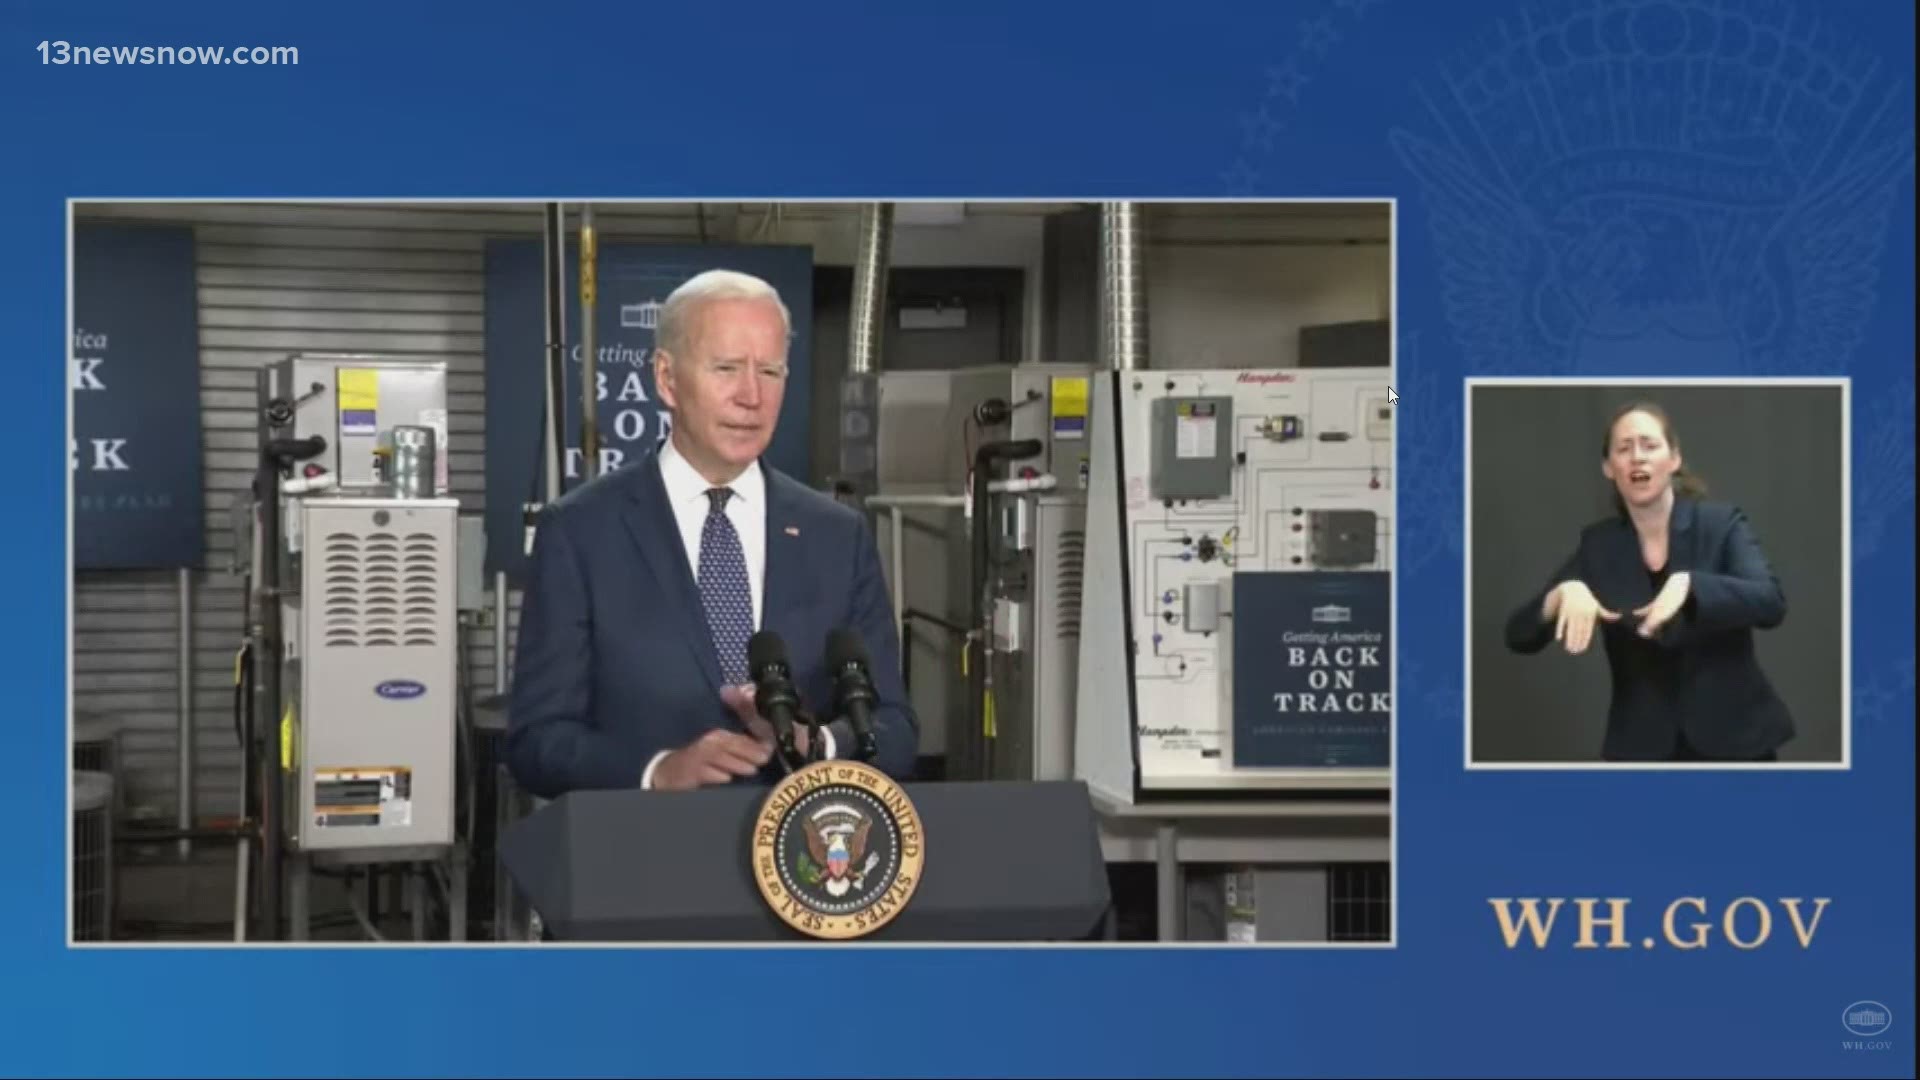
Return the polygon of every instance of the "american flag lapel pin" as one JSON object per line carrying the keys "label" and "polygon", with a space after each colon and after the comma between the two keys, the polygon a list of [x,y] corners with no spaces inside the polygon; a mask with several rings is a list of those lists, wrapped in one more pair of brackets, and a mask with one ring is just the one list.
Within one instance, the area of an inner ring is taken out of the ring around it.
{"label": "american flag lapel pin", "polygon": [[799,529],[795,526],[789,525],[784,528],[784,533],[789,536],[797,537],[799,534]]}

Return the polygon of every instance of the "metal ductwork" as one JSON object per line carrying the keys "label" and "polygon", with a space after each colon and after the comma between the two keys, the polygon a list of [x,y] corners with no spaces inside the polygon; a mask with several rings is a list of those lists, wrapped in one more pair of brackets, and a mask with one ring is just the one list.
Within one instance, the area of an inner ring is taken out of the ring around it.
{"label": "metal ductwork", "polygon": [[878,491],[879,375],[885,328],[894,207],[887,203],[870,203],[860,208],[849,327],[849,350],[841,389],[839,419],[839,467],[833,480],[836,495],[853,503]]}
{"label": "metal ductwork", "polygon": [[894,207],[887,203],[871,203],[861,207],[858,225],[858,245],[854,274],[850,329],[850,349],[847,368],[848,375],[876,374],[884,332]]}
{"label": "metal ductwork", "polygon": [[1114,370],[1128,371],[1147,367],[1148,323],[1143,252],[1145,241],[1142,208],[1133,202],[1102,203],[1100,245],[1101,288],[1100,293],[1102,363]]}

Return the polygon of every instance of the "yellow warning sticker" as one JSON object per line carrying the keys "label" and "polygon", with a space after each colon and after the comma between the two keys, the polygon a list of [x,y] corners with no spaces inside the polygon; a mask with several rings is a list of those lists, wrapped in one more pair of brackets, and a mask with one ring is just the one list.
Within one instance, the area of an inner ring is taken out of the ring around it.
{"label": "yellow warning sticker", "polygon": [[1088,413],[1089,380],[1085,377],[1054,377],[1051,381],[1051,414],[1054,419],[1071,418],[1085,418]]}
{"label": "yellow warning sticker", "polygon": [[377,422],[379,387],[378,371],[363,369],[342,369],[338,376],[338,410],[341,436],[377,434]]}
{"label": "yellow warning sticker", "polygon": [[363,410],[374,411],[378,409],[379,388],[377,371],[366,369],[342,369],[338,376],[339,407],[342,412]]}
{"label": "yellow warning sticker", "polygon": [[1087,435],[1089,379],[1085,377],[1053,377],[1051,381],[1050,423],[1053,437],[1056,441],[1083,439]]}

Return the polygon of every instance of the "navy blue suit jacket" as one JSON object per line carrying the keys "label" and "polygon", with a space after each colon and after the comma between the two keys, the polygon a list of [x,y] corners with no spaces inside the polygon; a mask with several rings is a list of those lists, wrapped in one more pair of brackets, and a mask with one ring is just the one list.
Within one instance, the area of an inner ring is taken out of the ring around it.
{"label": "navy blue suit jacket", "polygon": [[1597,522],[1582,530],[1578,547],[1546,584],[1509,616],[1506,641],[1515,652],[1533,654],[1553,643],[1554,623],[1539,616],[1547,592],[1564,580],[1582,580],[1604,608],[1621,614],[1619,622],[1596,622],[1612,673],[1612,693],[1602,754],[1608,760],[1665,760],[1673,752],[1679,735],[1710,757],[1737,760],[1760,758],[1794,735],[1793,719],[1757,662],[1753,631],[1778,626],[1787,615],[1785,595],[1744,513],[1737,506],[1677,497],[1670,520],[1667,574],[1690,573],[1689,595],[1681,611],[1652,639],[1641,638],[1633,611],[1653,600],[1656,591],[1631,522],[1620,516]]}
{"label": "navy blue suit jacket", "polygon": [[[552,798],[577,789],[636,788],[656,752],[681,748],[713,728],[745,730],[721,698],[722,675],[685,548],[668,503],[656,453],[649,453],[629,466],[597,478],[544,510],[537,523],[534,551],[520,618],[505,757],[518,784],[539,797]],[[832,688],[824,657],[828,635],[839,626],[856,631],[869,651],[877,704],[872,716],[879,749],[874,764],[898,780],[909,779],[918,751],[918,724],[903,689],[896,623],[871,530],[857,512],[763,464],[768,512],[762,626],[783,638],[805,710],[816,715],[832,711]],[[843,718],[832,727],[840,758],[851,756],[857,740]],[[777,757],[752,782],[771,782],[785,773]]]}

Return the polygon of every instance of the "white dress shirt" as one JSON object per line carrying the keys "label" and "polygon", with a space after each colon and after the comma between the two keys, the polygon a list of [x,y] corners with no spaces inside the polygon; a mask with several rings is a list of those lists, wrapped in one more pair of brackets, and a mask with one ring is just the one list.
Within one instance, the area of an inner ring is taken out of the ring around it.
{"label": "white dress shirt", "polygon": [[[751,590],[752,627],[756,632],[761,628],[764,610],[767,501],[765,476],[757,461],[727,485],[733,493],[726,502],[724,512],[740,538]],[[688,567],[698,578],[702,535],[712,506],[707,492],[714,486],[683,457],[670,438],[662,445],[658,456],[665,492],[686,552]],[[650,788],[653,771],[669,751],[659,751],[649,763],[642,777],[642,789]],[[831,733],[822,728],[825,756],[835,757],[835,744]]]}

